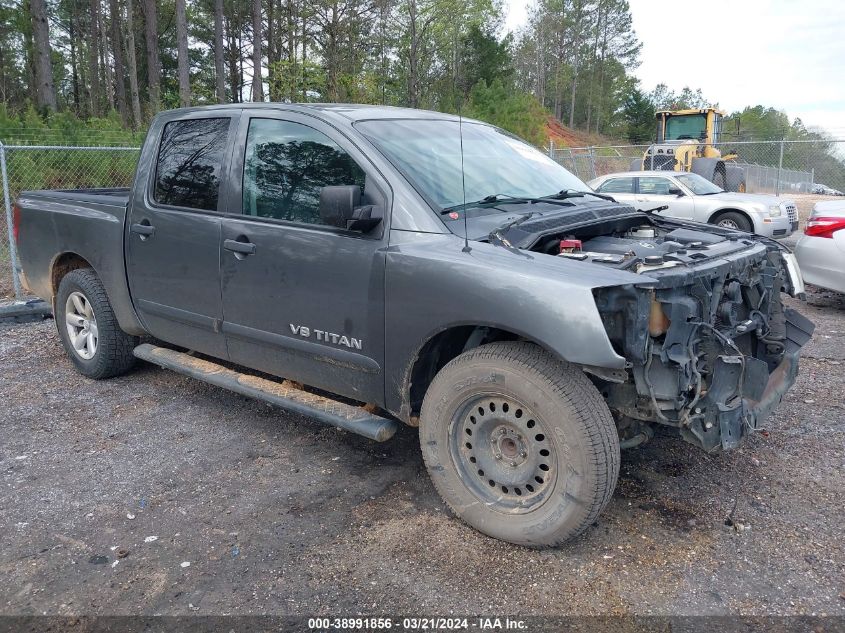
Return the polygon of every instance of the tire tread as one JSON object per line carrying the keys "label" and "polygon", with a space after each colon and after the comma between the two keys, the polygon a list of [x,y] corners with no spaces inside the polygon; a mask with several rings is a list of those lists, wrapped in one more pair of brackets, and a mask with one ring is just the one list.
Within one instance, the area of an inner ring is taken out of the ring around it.
{"label": "tire tread", "polygon": [[[80,268],[70,272],[62,278],[59,287],[56,305],[58,316],[56,324],[69,356],[81,373],[93,379],[105,379],[121,375],[127,372],[135,365],[136,359],[132,353],[139,339],[126,333],[121,329],[108,298],[105,288],[92,268]],[[70,348],[66,333],[63,328],[64,304],[66,298],[73,290],[72,286],[78,287],[92,304],[98,328],[98,348],[92,363],[84,363]]]}
{"label": "tire tread", "polygon": [[[553,356],[542,348],[532,343],[520,341],[510,341],[486,344],[463,353],[448,363],[435,378],[432,384],[459,364],[472,364],[482,360],[505,361],[521,367],[535,375],[558,397],[566,402],[574,413],[588,423],[584,424],[595,482],[592,492],[592,504],[583,519],[576,527],[558,535],[545,545],[553,546],[558,545],[580,534],[595,522],[612,497],[620,470],[620,453],[617,429],[611,414],[602,396],[580,369]],[[459,509],[453,506],[445,496],[441,495],[454,513],[461,516]],[[426,451],[422,451],[427,467],[431,466],[426,458]]]}

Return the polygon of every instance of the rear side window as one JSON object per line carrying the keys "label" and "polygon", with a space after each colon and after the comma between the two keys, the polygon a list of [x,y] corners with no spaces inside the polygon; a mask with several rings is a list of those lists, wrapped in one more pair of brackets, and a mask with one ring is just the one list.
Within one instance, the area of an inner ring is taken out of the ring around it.
{"label": "rear side window", "polygon": [[633,193],[633,185],[634,181],[633,177],[628,177],[624,178],[614,178],[607,180],[598,187],[597,191],[603,193]]}
{"label": "rear side window", "polygon": [[229,118],[203,118],[170,122],[164,126],[157,162],[154,195],[156,203],[201,210],[216,211],[217,207],[224,150],[228,138]]}

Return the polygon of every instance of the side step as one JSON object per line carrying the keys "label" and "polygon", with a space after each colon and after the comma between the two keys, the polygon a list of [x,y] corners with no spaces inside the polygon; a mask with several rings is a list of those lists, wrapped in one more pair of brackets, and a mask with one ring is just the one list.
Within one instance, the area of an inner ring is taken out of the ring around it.
{"label": "side step", "polygon": [[134,349],[134,355],[138,358],[176,372],[243,395],[265,401],[287,410],[314,418],[323,423],[349,431],[379,442],[389,440],[399,428],[396,421],[367,412],[364,408],[351,405],[305,391],[301,389],[255,376],[234,371],[221,365],[170,349],[142,343]]}

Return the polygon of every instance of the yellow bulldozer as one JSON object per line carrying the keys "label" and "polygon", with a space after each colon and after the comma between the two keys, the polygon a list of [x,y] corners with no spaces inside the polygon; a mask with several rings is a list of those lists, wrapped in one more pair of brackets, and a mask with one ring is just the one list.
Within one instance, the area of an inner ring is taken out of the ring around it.
{"label": "yellow bulldozer", "polygon": [[712,107],[699,109],[664,110],[656,112],[656,142],[647,149],[642,158],[632,160],[631,169],[635,171],[646,170],[681,171],[696,173],[725,190],[745,192],[745,173],[742,167],[736,163],[737,155],[733,153],[722,154],[716,146],[721,140],[724,113]]}

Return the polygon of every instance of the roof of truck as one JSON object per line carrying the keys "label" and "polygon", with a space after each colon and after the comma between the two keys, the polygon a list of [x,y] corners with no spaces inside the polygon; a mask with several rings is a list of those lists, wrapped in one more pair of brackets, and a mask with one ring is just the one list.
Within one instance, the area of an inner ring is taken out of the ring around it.
{"label": "roof of truck", "polygon": [[221,109],[272,110],[282,110],[308,112],[318,111],[325,114],[332,115],[354,121],[369,119],[388,119],[405,118],[422,119],[459,120],[456,115],[426,110],[381,105],[327,103],[295,103],[273,102],[261,102],[257,103],[233,103],[180,109],[169,112],[205,111]]}

